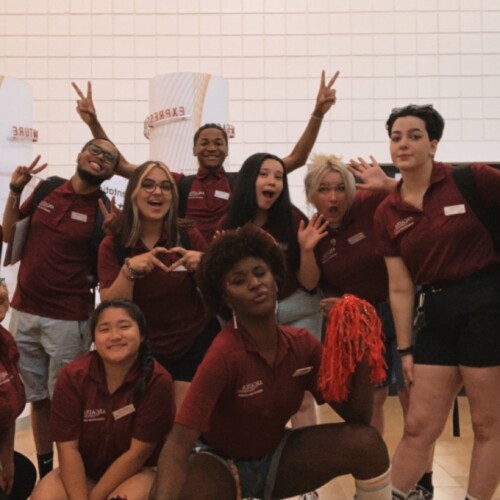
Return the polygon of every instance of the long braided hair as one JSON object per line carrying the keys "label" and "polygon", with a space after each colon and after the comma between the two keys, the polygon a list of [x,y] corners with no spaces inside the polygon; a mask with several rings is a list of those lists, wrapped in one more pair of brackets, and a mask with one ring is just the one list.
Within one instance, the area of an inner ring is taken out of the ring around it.
{"label": "long braided hair", "polygon": [[147,336],[148,332],[145,318],[142,312],[135,303],[124,299],[114,299],[101,302],[93,312],[90,319],[90,325],[93,341],[95,337],[95,330],[101,314],[105,310],[109,308],[114,308],[123,309],[137,325],[142,338],[138,354],[140,376],[134,387],[132,400],[135,407],[144,394],[148,383],[152,375],[154,362]]}

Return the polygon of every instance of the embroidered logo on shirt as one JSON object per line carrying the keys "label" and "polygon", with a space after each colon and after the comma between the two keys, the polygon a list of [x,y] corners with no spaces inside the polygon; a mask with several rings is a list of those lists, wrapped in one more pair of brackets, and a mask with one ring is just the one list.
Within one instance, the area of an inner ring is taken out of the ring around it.
{"label": "embroidered logo on shirt", "polygon": [[190,200],[195,199],[203,199],[205,194],[205,192],[203,191],[190,191],[188,195],[188,199]]}
{"label": "embroidered logo on shirt", "polygon": [[39,208],[44,211],[48,213],[51,213],[54,208],[54,205],[51,204],[44,200],[43,200],[38,204],[37,208]]}
{"label": "embroidered logo on shirt", "polygon": [[321,256],[321,263],[324,264],[329,260],[337,256],[336,243],[337,242],[335,238],[332,238],[328,241],[330,241],[331,248],[330,248],[324,252]]}
{"label": "embroidered logo on shirt", "polygon": [[263,383],[262,379],[257,381],[245,384],[241,389],[238,389],[237,393],[238,397],[247,397],[255,395],[263,392]]}
{"label": "embroidered logo on shirt", "polygon": [[411,216],[397,222],[394,227],[394,235],[396,236],[410,227],[414,226],[415,222],[413,217]]}
{"label": "embroidered logo on shirt", "polygon": [[85,411],[84,409],[83,421],[85,422],[89,422],[104,421],[106,417],[106,410],[104,409],[86,409]]}

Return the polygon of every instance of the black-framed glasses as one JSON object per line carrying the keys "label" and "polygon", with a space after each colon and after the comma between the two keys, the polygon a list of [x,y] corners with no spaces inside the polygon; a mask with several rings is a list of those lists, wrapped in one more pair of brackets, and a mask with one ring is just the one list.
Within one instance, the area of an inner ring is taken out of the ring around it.
{"label": "black-framed glasses", "polygon": [[166,180],[159,182],[157,182],[151,179],[144,179],[141,183],[141,188],[145,190],[146,192],[150,193],[154,191],[158,186],[163,193],[172,192],[172,184],[170,181]]}
{"label": "black-framed glasses", "polygon": [[400,112],[404,110],[407,111],[429,111],[434,110],[433,106],[432,104],[428,104],[420,105],[411,104],[409,105],[400,107],[396,107],[392,108],[391,114],[395,114]]}
{"label": "black-framed glasses", "polygon": [[108,151],[105,150],[99,146],[93,143],[92,143],[88,145],[86,149],[88,150],[94,155],[99,156],[97,155],[102,155],[103,158],[105,162],[106,163],[110,165],[115,165],[117,161],[117,157]]}

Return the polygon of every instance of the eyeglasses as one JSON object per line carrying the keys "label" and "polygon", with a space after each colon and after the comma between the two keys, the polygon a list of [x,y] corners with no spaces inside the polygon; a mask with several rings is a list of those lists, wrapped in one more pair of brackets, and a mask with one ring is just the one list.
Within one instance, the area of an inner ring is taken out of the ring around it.
{"label": "eyeglasses", "polygon": [[6,282],[5,278],[1,277],[0,278],[0,287],[1,285],[6,286]]}
{"label": "eyeglasses", "polygon": [[141,188],[147,192],[152,193],[158,186],[163,193],[172,192],[172,183],[167,180],[159,182],[156,182],[151,179],[144,179],[141,183]]}
{"label": "eyeglasses", "polygon": [[99,156],[97,155],[102,155],[104,162],[109,165],[115,165],[117,161],[117,157],[111,153],[105,150],[97,145],[92,143],[88,145],[86,149],[88,150],[94,155]]}
{"label": "eyeglasses", "polygon": [[405,106],[392,108],[391,114],[396,114],[404,110],[407,111],[430,111],[434,109],[432,104],[418,105],[413,104]]}

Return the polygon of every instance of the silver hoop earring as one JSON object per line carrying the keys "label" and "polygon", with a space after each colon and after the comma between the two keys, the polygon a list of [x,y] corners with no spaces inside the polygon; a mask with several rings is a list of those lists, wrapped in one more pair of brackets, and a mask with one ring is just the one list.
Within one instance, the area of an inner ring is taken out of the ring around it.
{"label": "silver hoop earring", "polygon": [[237,318],[235,312],[233,308],[232,312],[233,326],[236,331],[238,328]]}

